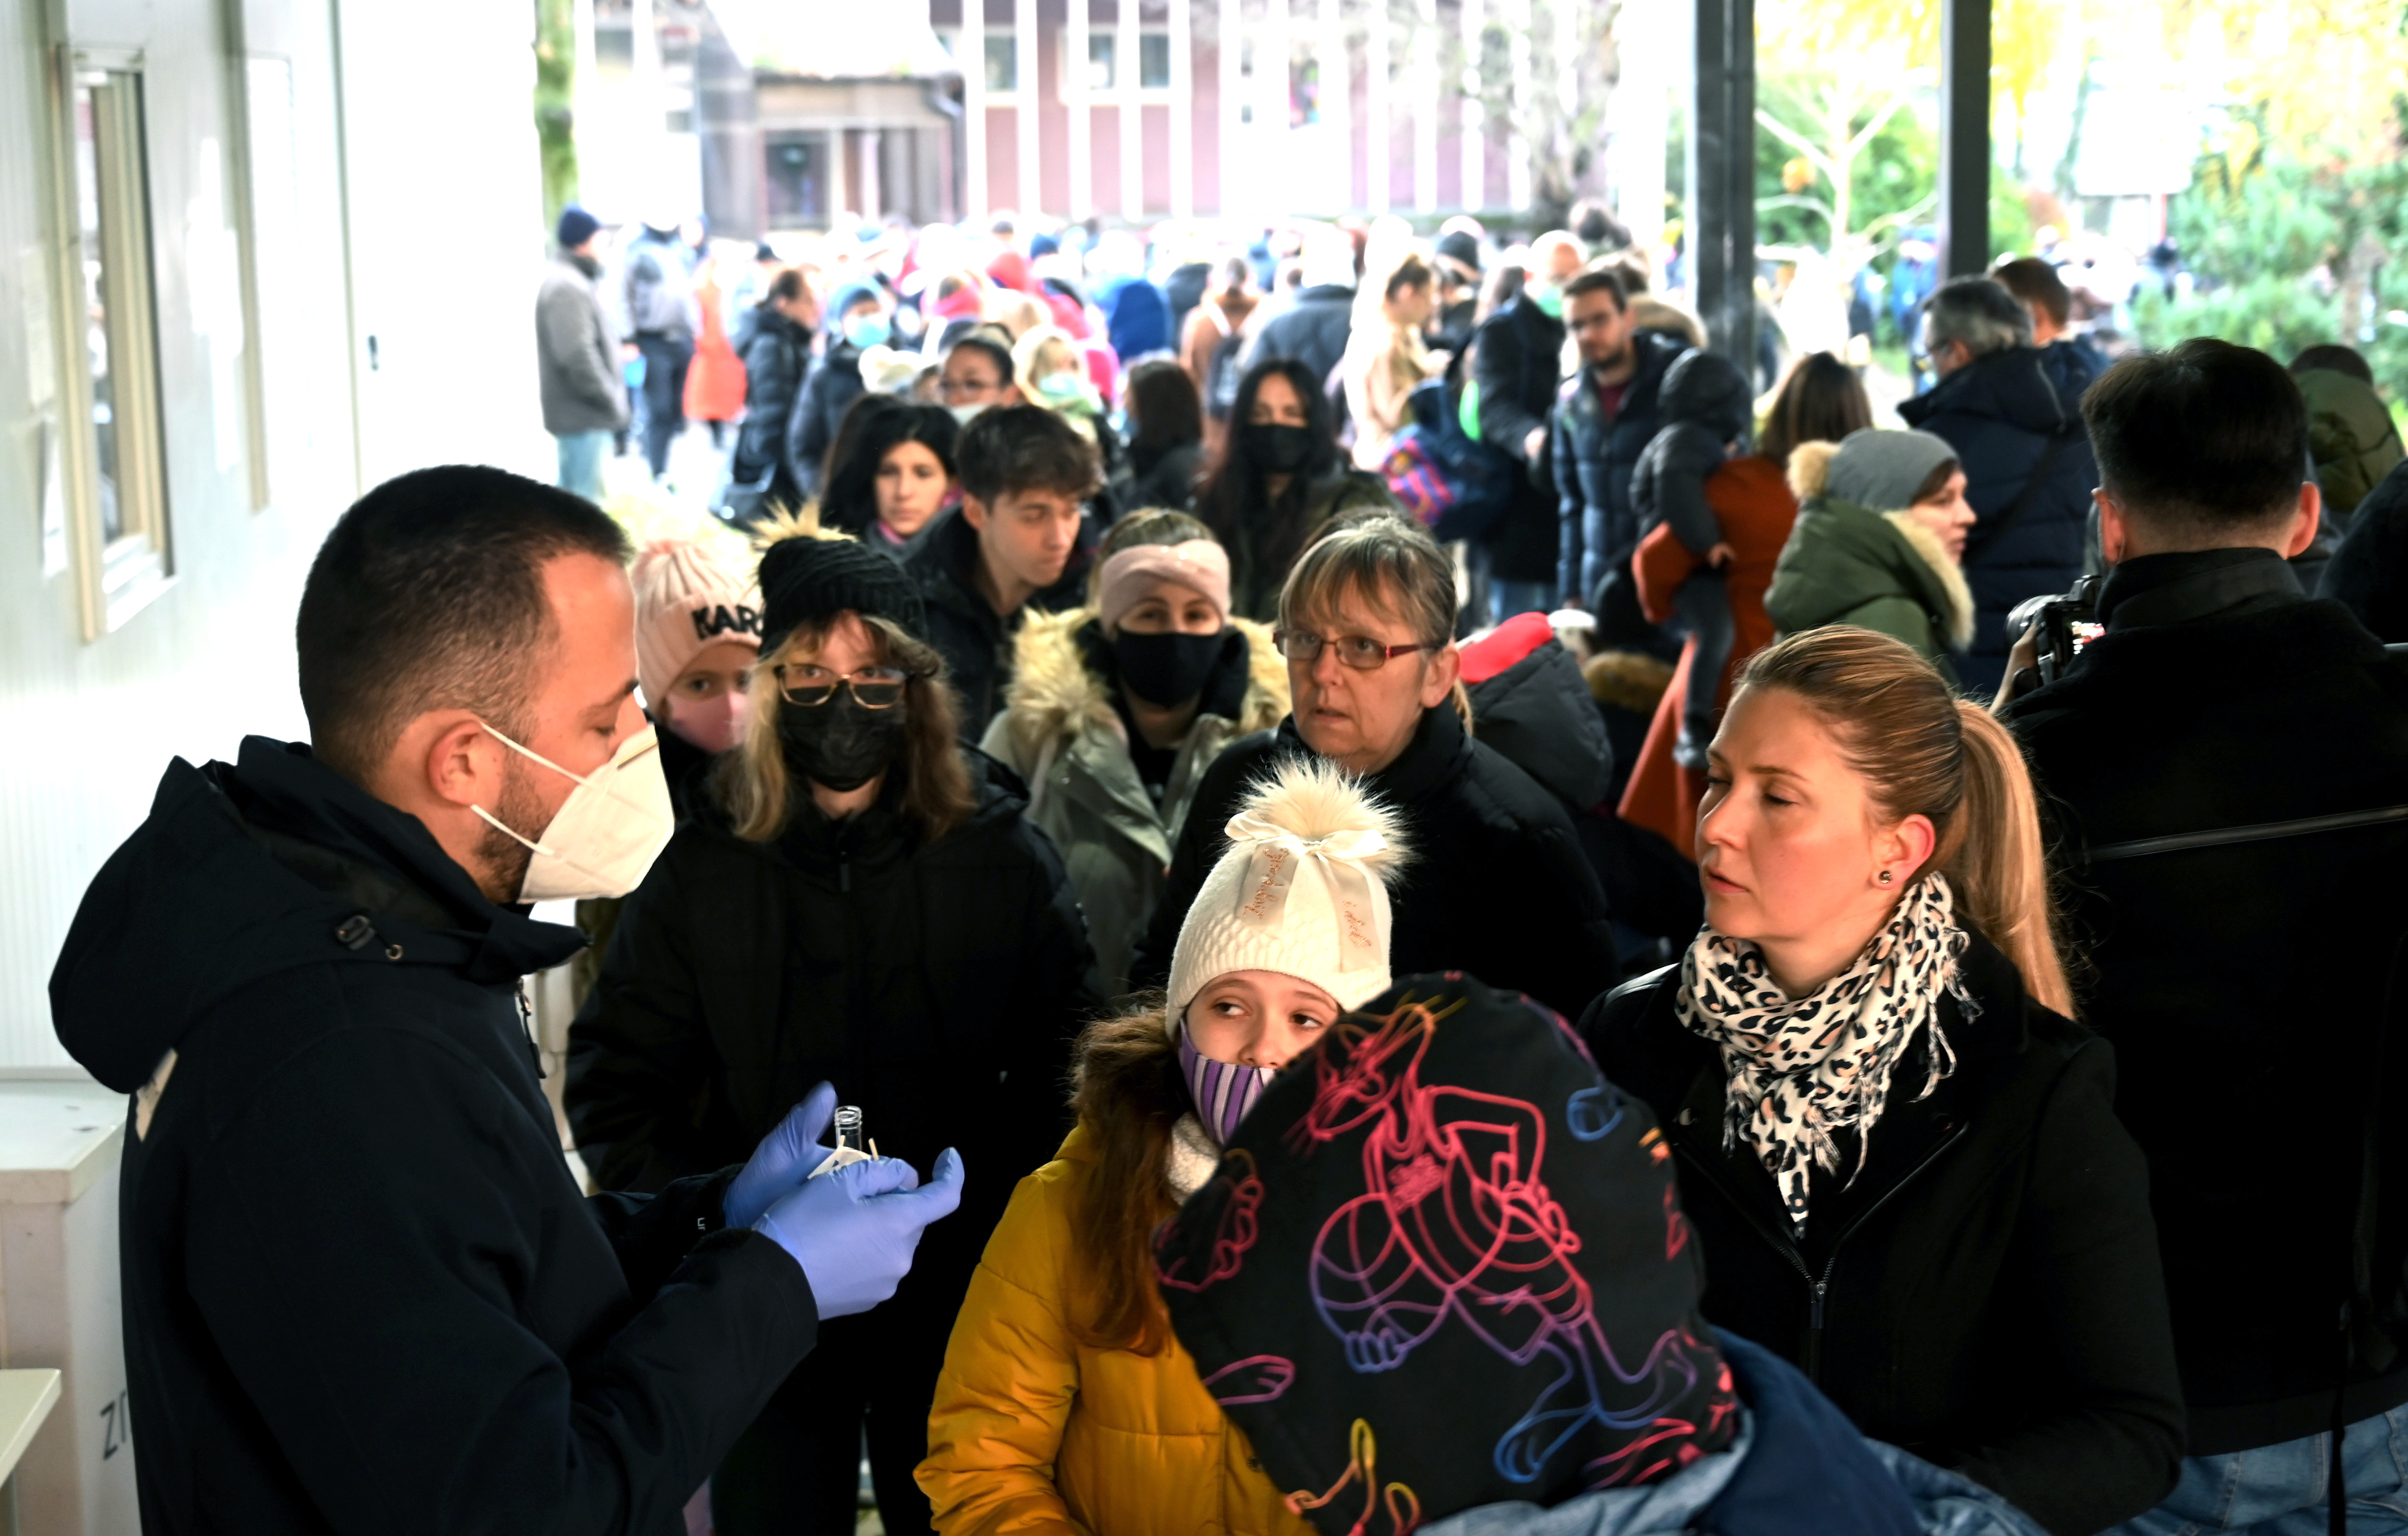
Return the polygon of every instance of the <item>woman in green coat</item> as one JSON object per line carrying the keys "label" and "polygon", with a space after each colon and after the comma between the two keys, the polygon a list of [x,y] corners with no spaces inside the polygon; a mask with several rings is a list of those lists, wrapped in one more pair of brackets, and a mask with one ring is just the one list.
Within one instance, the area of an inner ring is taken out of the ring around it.
{"label": "woman in green coat", "polygon": [[1839,444],[1807,443],[1793,450],[1787,474],[1801,508],[1765,599],[1767,611],[1782,636],[1828,625],[1853,625],[1894,636],[1932,661],[1955,683],[1949,652],[1963,650],[1971,637],[1972,604],[1960,566],[1967,534],[1976,518],[1965,497],[1966,476],[1948,442],[1924,432],[1866,429],[1853,433]]}

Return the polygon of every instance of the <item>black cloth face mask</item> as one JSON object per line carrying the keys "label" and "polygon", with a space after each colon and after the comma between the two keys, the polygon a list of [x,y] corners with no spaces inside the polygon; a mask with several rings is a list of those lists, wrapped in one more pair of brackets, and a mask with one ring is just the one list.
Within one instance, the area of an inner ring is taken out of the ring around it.
{"label": "black cloth face mask", "polygon": [[779,735],[788,767],[815,784],[840,793],[859,789],[891,766],[899,754],[909,722],[909,701],[885,709],[866,709],[844,689],[824,704],[806,705],[781,702],[778,721]]}
{"label": "black cloth face mask", "polygon": [[1268,473],[1291,475],[1303,468],[1312,458],[1313,435],[1308,427],[1276,423],[1248,422],[1241,429],[1246,453]]}
{"label": "black cloth face mask", "polygon": [[1128,692],[1145,703],[1168,707],[1182,704],[1198,698],[1220,658],[1227,630],[1206,634],[1170,633],[1137,633],[1124,630],[1111,641],[1111,651],[1121,682]]}

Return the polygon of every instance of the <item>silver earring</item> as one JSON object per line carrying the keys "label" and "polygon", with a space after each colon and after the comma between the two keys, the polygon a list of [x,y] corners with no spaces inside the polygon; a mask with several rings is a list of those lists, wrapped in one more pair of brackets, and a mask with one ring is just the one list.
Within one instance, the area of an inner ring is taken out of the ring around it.
{"label": "silver earring", "polygon": [[1892,883],[1894,876],[1893,872],[1888,870],[1883,870],[1878,876],[1881,884],[1887,885]]}

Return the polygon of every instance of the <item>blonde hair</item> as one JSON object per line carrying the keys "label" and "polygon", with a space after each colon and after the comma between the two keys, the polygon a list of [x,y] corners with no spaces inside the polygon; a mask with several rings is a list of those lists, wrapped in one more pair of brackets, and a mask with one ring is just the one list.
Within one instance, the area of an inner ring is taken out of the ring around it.
{"label": "blonde hair", "polygon": [[1014,380],[1025,398],[1033,403],[1039,399],[1038,382],[1040,378],[1061,371],[1076,371],[1083,383],[1086,377],[1078,348],[1068,333],[1057,326],[1043,323],[1021,334],[1013,345]]}
{"label": "blonde hair", "polygon": [[[904,778],[900,811],[924,845],[935,843],[968,818],[977,806],[968,766],[956,738],[958,713],[940,654],[886,618],[856,614],[878,651],[880,662],[905,671],[907,724],[903,750],[890,771]],[[819,623],[800,625],[754,668],[749,690],[751,718],[742,739],[715,772],[721,798],[738,836],[760,844],[776,840],[789,826],[798,790],[786,763],[777,718],[784,703],[775,667],[808,661],[821,652],[829,630],[846,615],[839,613]]]}
{"label": "blonde hair", "polygon": [[2020,749],[2007,729],[1979,704],[1955,696],[1931,662],[1896,638],[1841,624],[1798,633],[1756,653],[1742,668],[1733,690],[1781,689],[1800,699],[1831,727],[1850,765],[1868,782],[1873,805],[1893,822],[1919,813],[1930,820],[1938,835],[1933,853],[1906,883],[1932,869],[1948,876],[1959,917],[2014,961],[2030,996],[2070,1018],[2074,1007],[2057,942],[2035,793]]}
{"label": "blonde hair", "polygon": [[[1316,619],[1333,618],[1350,593],[1368,609],[1405,623],[1424,645],[1442,647],[1454,642],[1457,607],[1453,563],[1424,529],[1387,511],[1344,514],[1300,554],[1283,586],[1277,607],[1278,625],[1286,630],[1301,629]],[[1451,699],[1468,732],[1473,727],[1473,715],[1468,690],[1458,681]]]}

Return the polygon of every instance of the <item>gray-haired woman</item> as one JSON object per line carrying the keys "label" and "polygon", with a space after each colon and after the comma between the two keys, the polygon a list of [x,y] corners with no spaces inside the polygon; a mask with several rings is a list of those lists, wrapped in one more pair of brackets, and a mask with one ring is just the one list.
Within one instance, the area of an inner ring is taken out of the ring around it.
{"label": "gray-haired woman", "polygon": [[1247,789],[1283,756],[1315,753],[1363,777],[1401,813],[1420,859],[1396,889],[1393,954],[1398,972],[1459,970],[1526,993],[1570,1016],[1612,984],[1618,974],[1603,895],[1561,804],[1513,763],[1469,734],[1460,688],[1453,567],[1424,530],[1389,515],[1369,513],[1342,524],[1301,553],[1280,595],[1275,640],[1286,661],[1293,710],[1279,727],[1237,740],[1206,772],[1176,844],[1167,886],[1131,968],[1133,986],[1161,985],[1181,925],[1223,843],[1223,829]]}

